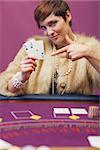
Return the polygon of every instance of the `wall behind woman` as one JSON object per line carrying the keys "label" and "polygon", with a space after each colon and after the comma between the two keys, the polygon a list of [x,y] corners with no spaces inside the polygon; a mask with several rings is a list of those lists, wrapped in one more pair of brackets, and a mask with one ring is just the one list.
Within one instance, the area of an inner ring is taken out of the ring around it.
{"label": "wall behind woman", "polygon": [[[34,9],[38,3],[40,1],[38,0],[29,0],[31,1],[25,0],[10,0],[12,1],[6,0],[0,0],[0,72],[4,70],[13,59],[18,51],[22,45],[26,40],[27,39],[33,35],[39,34],[37,35],[42,35],[41,31],[38,28],[35,22],[33,15]],[[72,16],[73,18],[72,23],[72,27],[74,32],[84,33],[89,35],[93,35],[98,38],[100,39],[100,19],[99,21],[100,15],[99,17],[100,11],[100,1],[98,0],[67,0],[72,11]],[[96,88],[96,92],[99,93],[100,91],[99,92]]]}
{"label": "wall behind woman", "polygon": [[[22,45],[26,40],[28,38],[35,34],[43,34],[39,30],[35,22],[33,15],[34,9],[38,3],[40,1],[38,0],[37,1],[33,0],[29,1],[25,0],[17,0],[9,1],[1,0],[0,3],[0,71],[2,71],[6,68],[10,61],[12,61],[14,57]],[[96,0],[67,0],[72,11],[72,16],[73,18],[72,22],[73,26],[73,31],[78,32],[86,33],[87,34],[97,36],[95,37],[100,38],[100,31],[99,27],[100,23],[99,17],[100,18],[99,13],[100,9],[100,1]]]}

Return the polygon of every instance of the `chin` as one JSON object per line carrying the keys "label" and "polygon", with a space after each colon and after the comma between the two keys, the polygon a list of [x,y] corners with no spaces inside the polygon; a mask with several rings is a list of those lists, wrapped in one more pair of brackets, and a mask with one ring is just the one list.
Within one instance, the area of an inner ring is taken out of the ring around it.
{"label": "chin", "polygon": [[61,47],[63,45],[64,41],[62,39],[59,39],[51,41],[59,47]]}

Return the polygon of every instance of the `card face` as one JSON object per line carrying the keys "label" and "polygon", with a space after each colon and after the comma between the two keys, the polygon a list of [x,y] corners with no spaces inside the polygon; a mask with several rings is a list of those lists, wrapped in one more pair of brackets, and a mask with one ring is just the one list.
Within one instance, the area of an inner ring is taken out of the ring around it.
{"label": "card face", "polygon": [[100,148],[100,136],[88,136],[88,139],[90,146],[97,148]]}
{"label": "card face", "polygon": [[54,118],[67,118],[67,115],[71,113],[70,112],[68,108],[53,108],[53,112]]}
{"label": "card face", "polygon": [[88,114],[87,110],[83,108],[71,108],[71,113],[74,114],[81,114],[79,115],[84,114]]}
{"label": "card face", "polygon": [[37,40],[33,39],[28,41],[24,44],[23,45],[24,49],[25,49],[27,54],[34,57],[38,59],[44,59],[44,47],[43,40]]}
{"label": "card face", "polygon": [[0,150],[4,150],[9,149],[12,145],[6,141],[5,141],[1,139],[0,140]]}
{"label": "card face", "polygon": [[55,113],[58,114],[70,114],[70,112],[68,108],[53,108]]}

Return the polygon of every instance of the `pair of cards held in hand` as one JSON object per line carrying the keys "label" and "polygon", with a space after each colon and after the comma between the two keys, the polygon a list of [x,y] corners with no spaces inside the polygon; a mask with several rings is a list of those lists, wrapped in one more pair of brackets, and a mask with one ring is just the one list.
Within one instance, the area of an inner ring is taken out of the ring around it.
{"label": "pair of cards held in hand", "polygon": [[37,59],[44,59],[44,49],[43,40],[38,40],[32,39],[23,44],[23,48],[25,49],[27,54],[30,56],[32,56],[36,58]]}

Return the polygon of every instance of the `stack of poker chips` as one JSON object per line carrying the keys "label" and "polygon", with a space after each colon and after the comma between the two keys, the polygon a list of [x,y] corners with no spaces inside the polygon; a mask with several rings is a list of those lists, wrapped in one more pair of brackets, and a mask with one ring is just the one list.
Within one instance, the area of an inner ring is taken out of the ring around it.
{"label": "stack of poker chips", "polygon": [[88,118],[93,119],[95,119],[99,117],[99,106],[89,106],[88,117]]}

